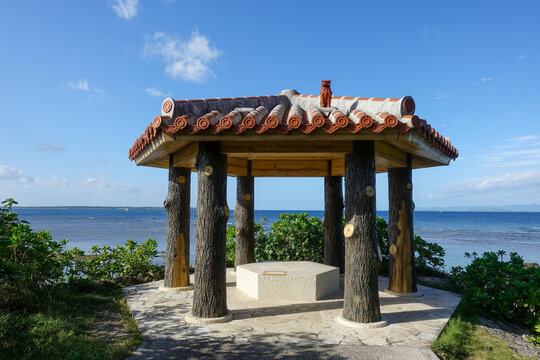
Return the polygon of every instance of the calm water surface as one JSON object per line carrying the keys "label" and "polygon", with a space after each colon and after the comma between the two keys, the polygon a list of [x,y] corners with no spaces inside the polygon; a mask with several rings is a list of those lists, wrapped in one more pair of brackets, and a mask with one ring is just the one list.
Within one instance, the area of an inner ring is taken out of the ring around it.
{"label": "calm water surface", "polygon": [[[522,212],[428,212],[416,211],[414,215],[415,233],[428,241],[439,243],[446,251],[445,259],[447,267],[467,264],[468,260],[463,257],[464,252],[478,252],[502,250],[518,252],[526,262],[540,263],[540,213]],[[28,221],[35,230],[49,230],[54,240],[68,239],[70,247],[78,247],[87,252],[93,245],[104,245],[115,246],[124,243],[127,238],[140,242],[150,238],[157,239],[159,251],[165,251],[166,227],[166,213],[164,209],[123,208],[87,209],[44,209],[18,208],[19,217]],[[278,219],[279,214],[285,212],[302,212],[285,210],[271,211],[258,209],[255,213],[255,221],[260,222],[267,228]],[[194,261],[195,218],[197,212],[191,210],[191,262]],[[310,216],[323,217],[323,211],[307,211]],[[383,211],[376,214],[388,220],[388,212]],[[230,224],[235,222],[231,213]]]}

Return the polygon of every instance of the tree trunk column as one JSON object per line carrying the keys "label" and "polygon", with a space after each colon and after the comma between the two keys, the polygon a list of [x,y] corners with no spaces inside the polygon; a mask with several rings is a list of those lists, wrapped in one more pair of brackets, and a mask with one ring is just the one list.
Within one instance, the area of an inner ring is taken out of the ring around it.
{"label": "tree trunk column", "polygon": [[198,176],[197,220],[196,229],[196,257],[193,306],[190,314],[186,315],[186,321],[193,323],[205,323],[205,318],[210,322],[216,322],[215,318],[226,317],[223,321],[230,320],[230,314],[227,309],[226,288],[226,266],[225,257],[226,225],[230,214],[226,201],[227,155],[220,153],[220,142],[199,142],[199,150],[196,161]]}
{"label": "tree trunk column", "polygon": [[356,323],[379,323],[372,326],[384,326],[385,322],[381,321],[378,290],[378,262],[376,220],[375,181],[375,149],[373,141],[354,141],[352,153],[346,155],[345,162],[345,208],[346,224],[344,229],[345,243],[345,266],[344,303],[342,317],[346,321]]}
{"label": "tree trunk column", "polygon": [[167,239],[165,269],[164,287],[168,288],[189,287],[189,266],[190,244],[190,191],[191,169],[186,168],[173,167],[173,156],[170,154],[169,161],[168,195],[164,202],[164,206],[167,212]]}
{"label": "tree trunk column", "polygon": [[343,206],[342,177],[338,176],[331,176],[331,161],[329,161],[329,173],[324,180],[324,190],[325,208],[323,226],[324,224],[324,264],[341,268],[339,273],[344,273],[345,266],[344,261],[343,215]]}
{"label": "tree trunk column", "polygon": [[238,265],[251,263],[255,262],[254,249],[254,179],[251,175],[251,161],[248,161],[248,171],[247,176],[241,176],[237,177],[237,187],[236,206],[234,212],[234,216],[236,224],[236,239],[235,262],[235,270]]}
{"label": "tree trunk column", "polygon": [[407,167],[389,169],[388,174],[389,198],[389,223],[388,227],[389,249],[390,256],[389,261],[389,290],[394,292],[403,293],[413,293],[417,292],[415,273],[414,244],[413,218],[412,181],[412,161],[411,154],[407,154]]}

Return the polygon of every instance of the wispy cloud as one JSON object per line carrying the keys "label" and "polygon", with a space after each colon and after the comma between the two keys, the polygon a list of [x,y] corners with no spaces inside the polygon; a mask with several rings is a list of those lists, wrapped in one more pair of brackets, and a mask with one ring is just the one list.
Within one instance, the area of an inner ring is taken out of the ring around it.
{"label": "wispy cloud", "polygon": [[540,191],[540,170],[529,170],[531,171],[509,173],[498,176],[489,176],[478,178],[473,178],[463,182],[445,185],[438,189],[432,193],[426,196],[432,199],[450,197],[457,197],[473,195],[479,195],[488,193],[505,191],[510,192],[515,191],[524,192],[522,191],[535,192]]}
{"label": "wispy cloud", "polygon": [[483,83],[488,81],[492,81],[493,79],[490,77],[484,77],[479,80]]}
{"label": "wispy cloud", "polygon": [[29,176],[23,171],[14,167],[9,166],[4,164],[0,164],[0,179],[5,180],[13,180],[21,182],[25,184],[33,182],[33,178]]}
{"label": "wispy cloud", "polygon": [[91,160],[90,158],[90,162],[96,164],[105,164],[109,163],[109,161],[108,159],[98,158],[92,158]]}
{"label": "wispy cloud", "polygon": [[531,167],[540,167],[540,136],[535,134],[529,134],[527,135],[510,138],[500,144],[495,146],[484,154],[480,155],[479,160],[482,167],[489,168],[508,168]]}
{"label": "wispy cloud", "polygon": [[0,180],[13,181],[27,185],[40,186],[45,188],[58,189],[58,188],[82,191],[95,189],[102,190],[107,190],[113,192],[134,192],[142,189],[138,186],[130,183],[121,183],[109,180],[105,178],[104,174],[100,172],[94,175],[87,175],[75,181],[57,175],[53,175],[47,178],[36,176],[31,176],[19,169],[4,164],[0,164]]}
{"label": "wispy cloud", "polygon": [[165,95],[165,93],[159,89],[151,87],[149,87],[145,89],[145,92],[149,95],[155,97],[164,97]]}
{"label": "wispy cloud", "polygon": [[61,146],[57,144],[51,143],[43,142],[39,144],[38,144],[33,147],[33,151],[43,151],[58,152],[62,152],[66,150]]}
{"label": "wispy cloud", "polygon": [[434,28],[427,26],[426,26],[421,29],[421,35],[422,37],[426,37],[432,35],[438,36],[441,32],[438,28]]}
{"label": "wispy cloud", "polygon": [[133,18],[137,15],[138,9],[138,0],[109,0],[109,6],[113,9],[117,16],[124,19],[129,20]]}
{"label": "wispy cloud", "polygon": [[74,90],[81,91],[89,93],[89,98],[92,98],[103,97],[105,93],[102,87],[99,85],[90,86],[88,80],[86,79],[82,79],[74,82],[68,82],[67,85],[68,88]]}
{"label": "wispy cloud", "polygon": [[205,81],[210,77],[215,77],[215,74],[210,67],[211,63],[219,57],[222,52],[215,47],[211,45],[209,39],[205,36],[201,35],[198,31],[194,31],[189,40],[181,40],[175,36],[169,35],[163,32],[157,32],[152,36],[146,36],[143,55],[150,58],[157,56],[166,64],[165,73],[175,79],[180,78],[187,81],[200,83]]}
{"label": "wispy cloud", "polygon": [[521,54],[523,55],[519,55],[517,58],[517,60],[523,60],[528,58],[529,57],[525,54]]}
{"label": "wispy cloud", "polygon": [[496,146],[497,149],[513,149],[530,150],[531,148],[536,151],[536,147],[540,149],[540,135],[530,134],[532,135],[526,135],[507,139],[504,144]]}
{"label": "wispy cloud", "polygon": [[83,79],[76,82],[68,82],[68,87],[71,89],[85,91],[89,91],[90,89],[88,83],[89,82],[85,79]]}
{"label": "wispy cloud", "polygon": [[444,92],[440,92],[439,94],[438,92],[434,98],[436,100],[440,100],[446,98],[448,95],[448,93]]}

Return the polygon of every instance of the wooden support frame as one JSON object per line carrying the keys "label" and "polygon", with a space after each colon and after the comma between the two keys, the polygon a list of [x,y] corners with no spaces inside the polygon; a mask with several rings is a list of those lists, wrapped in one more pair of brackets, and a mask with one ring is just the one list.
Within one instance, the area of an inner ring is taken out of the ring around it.
{"label": "wooden support frame", "polygon": [[227,156],[220,152],[220,142],[201,142],[195,164],[198,172],[197,222],[196,229],[196,260],[193,303],[190,318],[213,318],[222,317],[227,314],[225,246],[226,238],[226,226],[230,213],[226,201],[226,182]]}
{"label": "wooden support frame", "polygon": [[381,317],[378,290],[378,260],[376,222],[375,181],[375,145],[373,141],[358,141],[353,143],[353,150],[351,154],[346,155],[345,170],[345,210],[346,224],[344,229],[345,243],[345,261],[344,302],[342,315],[344,319],[355,322],[370,323],[381,321]]}
{"label": "wooden support frame", "polygon": [[389,217],[388,233],[390,258],[389,259],[389,282],[388,289],[395,292],[402,293],[412,293],[417,292],[415,269],[414,244],[413,211],[412,158],[409,153],[407,159],[406,167],[396,168],[390,169],[388,173]]}
{"label": "wooden support frame", "polygon": [[234,216],[236,224],[236,238],[235,261],[235,270],[238,265],[241,265],[255,262],[255,258],[254,249],[255,245],[254,236],[254,178],[251,174],[251,161],[248,161],[247,168],[247,176],[238,176],[237,181],[236,206],[234,212]]}
{"label": "wooden support frame", "polygon": [[164,286],[172,288],[189,286],[189,266],[190,244],[190,195],[191,173],[191,169],[173,167],[173,157],[171,154],[170,159],[168,185],[168,195],[164,202],[164,206],[167,212],[167,235]]}
{"label": "wooden support frame", "polygon": [[327,163],[328,168],[327,175],[324,179],[324,193],[325,209],[323,221],[324,229],[324,264],[339,267],[342,274],[345,271],[343,225],[343,187],[342,182],[343,178],[340,176],[332,176],[332,162],[330,159]]}

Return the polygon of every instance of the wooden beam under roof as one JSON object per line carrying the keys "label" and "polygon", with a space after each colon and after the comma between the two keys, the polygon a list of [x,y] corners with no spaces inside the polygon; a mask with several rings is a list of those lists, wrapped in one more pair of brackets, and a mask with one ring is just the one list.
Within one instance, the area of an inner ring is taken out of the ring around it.
{"label": "wooden beam under roof", "polygon": [[174,153],[173,158],[173,167],[183,167],[194,168],[196,159],[199,149],[199,142],[193,142],[184,147],[178,151]]}
{"label": "wooden beam under roof", "polygon": [[[332,173],[336,176],[344,175],[344,166],[335,165],[341,162],[345,154],[349,152],[352,139],[376,138],[380,141],[375,141],[377,172],[384,172],[389,168],[400,167],[404,166],[405,153],[411,153],[413,157],[413,169],[420,168],[448,165],[450,158],[440,151],[429,144],[414,132],[400,133],[392,130],[385,134],[379,134],[367,133],[363,135],[355,134],[332,134],[330,142],[328,134],[252,135],[231,135],[224,137],[193,136],[171,135],[161,132],[141,153],[135,160],[137,165],[164,168],[168,168],[168,154],[175,154],[175,166],[188,167],[193,168],[197,152],[197,145],[191,145],[203,140],[222,140],[222,151],[228,154],[229,159],[233,159],[228,172],[230,176],[246,176],[245,164],[247,160],[259,161],[277,161],[281,160],[314,162],[332,160]],[[302,176],[317,176],[320,171],[320,167],[318,163],[314,168],[307,166]],[[284,169],[283,174],[292,173]],[[270,174],[267,168],[263,173]],[[303,173],[299,170],[295,173]]]}
{"label": "wooden beam under roof", "polygon": [[[252,175],[256,177],[324,177],[328,175],[328,160],[306,159],[281,159],[277,160],[252,160]],[[228,159],[228,176],[246,176],[247,172],[247,159],[230,157]],[[331,160],[331,176],[344,176],[345,172],[345,157]],[[380,165],[376,165],[376,171],[379,173],[386,172],[387,168]]]}
{"label": "wooden beam under roof", "polygon": [[304,156],[310,157],[315,155],[320,156],[341,156],[352,151],[352,141],[318,141],[314,142],[298,141],[246,141],[242,142],[236,141],[223,141],[221,146],[222,152],[230,156],[243,157],[254,157],[275,156],[286,157],[293,156],[297,157]]}
{"label": "wooden beam under roof", "polygon": [[[150,142],[137,158],[135,159],[136,165],[164,167],[168,169],[168,156],[171,154],[188,145],[191,141],[177,140],[174,135],[173,136],[162,131],[158,134],[154,140]],[[159,166],[162,162],[165,166]]]}
{"label": "wooden beam under roof", "polygon": [[[429,143],[415,132],[410,131],[406,133],[399,134],[398,139],[391,142],[394,146],[399,148],[406,152],[410,153],[417,157],[421,157],[426,159],[437,165],[432,165],[435,166],[448,165],[451,159],[450,157],[449,157]],[[414,158],[413,160],[413,169],[414,167]]]}
{"label": "wooden beam under roof", "polygon": [[375,150],[376,164],[388,168],[400,167],[404,167],[407,165],[406,160],[406,153],[399,149],[385,142],[381,141],[375,141]]}

